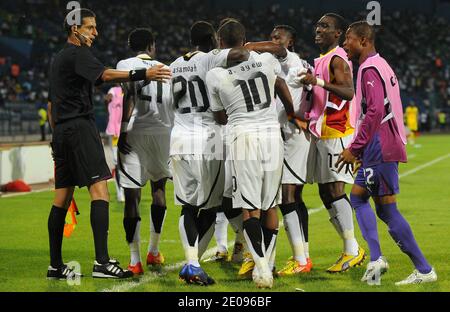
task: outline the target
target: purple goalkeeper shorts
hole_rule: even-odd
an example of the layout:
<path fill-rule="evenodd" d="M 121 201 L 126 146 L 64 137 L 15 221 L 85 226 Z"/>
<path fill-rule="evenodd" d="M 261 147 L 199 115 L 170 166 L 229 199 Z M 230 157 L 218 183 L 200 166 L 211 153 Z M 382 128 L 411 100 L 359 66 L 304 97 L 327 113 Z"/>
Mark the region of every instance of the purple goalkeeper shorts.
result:
<path fill-rule="evenodd" d="M 387 162 L 385 163 L 381 163 L 373 166 L 361 167 L 358 171 L 358 173 L 354 183 L 368 190 L 370 196 L 374 196 L 381 197 L 381 196 L 399 194 L 399 187 L 398 162 Z"/>

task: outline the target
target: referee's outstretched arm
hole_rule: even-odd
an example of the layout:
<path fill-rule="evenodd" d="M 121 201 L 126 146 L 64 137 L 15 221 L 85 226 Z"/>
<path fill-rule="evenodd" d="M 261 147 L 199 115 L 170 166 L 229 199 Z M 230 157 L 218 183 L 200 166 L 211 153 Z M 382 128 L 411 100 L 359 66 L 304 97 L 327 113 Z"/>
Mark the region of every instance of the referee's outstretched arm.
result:
<path fill-rule="evenodd" d="M 127 71 L 124 71 L 112 69 L 107 69 L 102 73 L 101 80 L 104 82 L 118 82 L 116 83 L 124 82 L 144 80 L 148 80 L 165 81 L 171 79 L 171 72 L 169 68 L 164 68 L 164 65 L 161 64 L 147 69 L 143 69 Z"/>

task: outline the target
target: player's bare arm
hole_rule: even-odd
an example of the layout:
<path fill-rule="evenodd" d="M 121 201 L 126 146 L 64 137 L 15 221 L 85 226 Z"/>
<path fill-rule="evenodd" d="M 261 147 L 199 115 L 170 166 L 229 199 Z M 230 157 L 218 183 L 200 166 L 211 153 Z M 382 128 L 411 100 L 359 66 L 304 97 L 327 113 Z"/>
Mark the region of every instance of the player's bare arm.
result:
<path fill-rule="evenodd" d="M 292 122 L 297 128 L 302 129 L 308 128 L 306 122 L 299 120 L 299 118 L 295 116 L 293 105 L 292 97 L 287 85 L 284 79 L 277 77 L 275 84 L 275 90 L 276 94 L 280 99 L 284 107 L 288 117 L 289 122 Z"/>
<path fill-rule="evenodd" d="M 272 54 L 276 56 L 278 58 L 285 58 L 287 55 L 287 51 L 285 47 L 281 44 L 277 44 L 271 41 L 264 41 L 260 42 L 249 42 L 244 45 L 244 46 L 247 50 L 254 51 L 261 53 L 267 52 Z"/>
<path fill-rule="evenodd" d="M 128 154 L 131 150 L 131 146 L 127 142 L 127 130 L 128 124 L 132 114 L 134 107 L 135 99 L 134 101 L 135 93 L 135 83 L 125 83 L 121 85 L 124 93 L 122 112 L 121 132 L 119 138 L 118 143 L 118 147 L 119 151 L 123 154 Z"/>
<path fill-rule="evenodd" d="M 219 124 L 222 125 L 226 125 L 228 121 L 228 116 L 226 114 L 225 110 L 220 110 L 222 111 L 215 111 L 213 112 L 215 121 Z"/>
<path fill-rule="evenodd" d="M 335 79 L 334 83 L 326 82 L 328 81 L 318 80 L 313 74 L 309 73 L 305 74 L 305 77 L 300 81 L 306 85 L 308 84 L 321 86 L 325 89 L 332 92 L 340 97 L 345 100 L 349 101 L 353 99 L 355 93 L 354 90 L 351 70 L 346 62 L 342 58 L 338 57 L 334 57 L 331 62 L 331 71 L 334 75 Z"/>
<path fill-rule="evenodd" d="M 164 82 L 171 79 L 171 73 L 170 69 L 161 64 L 147 69 L 129 71 L 125 71 L 112 69 L 106 69 L 101 76 L 101 80 L 104 82 L 119 82 L 117 83 L 126 82 L 140 80 L 147 80 L 162 81 Z"/>

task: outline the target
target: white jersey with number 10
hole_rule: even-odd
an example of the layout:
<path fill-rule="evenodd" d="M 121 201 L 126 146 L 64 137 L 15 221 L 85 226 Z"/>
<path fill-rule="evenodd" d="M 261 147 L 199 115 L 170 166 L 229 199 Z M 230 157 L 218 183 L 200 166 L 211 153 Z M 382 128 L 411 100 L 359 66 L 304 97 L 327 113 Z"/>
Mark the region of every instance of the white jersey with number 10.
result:
<path fill-rule="evenodd" d="M 210 71 L 207 76 L 207 84 L 209 89 L 211 101 L 211 107 L 213 111 L 225 110 L 228 116 L 228 123 L 230 130 L 242 126 L 243 131 L 272 127 L 279 128 L 279 124 L 274 97 L 276 76 L 280 74 L 281 68 L 279 62 L 271 54 L 267 53 L 259 54 L 255 52 L 251 52 L 248 60 L 236 66 L 226 69 L 217 68 Z"/>

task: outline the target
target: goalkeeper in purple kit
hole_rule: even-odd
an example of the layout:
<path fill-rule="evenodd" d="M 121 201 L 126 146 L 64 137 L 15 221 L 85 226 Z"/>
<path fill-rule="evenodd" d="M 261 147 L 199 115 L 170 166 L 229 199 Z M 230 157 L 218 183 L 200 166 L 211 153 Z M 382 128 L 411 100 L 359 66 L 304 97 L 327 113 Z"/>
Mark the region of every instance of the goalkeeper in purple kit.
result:
<path fill-rule="evenodd" d="M 387 225 L 391 236 L 403 252 L 408 255 L 416 268 L 412 274 L 402 281 L 395 283 L 399 285 L 415 284 L 437 281 L 437 276 L 434 270 L 427 261 L 419 248 L 409 225 L 397 208 L 396 197 L 399 192 L 399 186 L 398 163 L 407 161 L 405 146 L 406 142 L 405 132 L 403 124 L 403 111 L 397 79 L 394 72 L 385 60 L 375 51 L 375 31 L 366 21 L 352 23 L 347 31 L 344 46 L 349 58 L 360 63 L 358 72 L 356 94 L 356 105 L 352 117 L 356 130 L 354 140 L 341 154 L 336 164 L 341 170 L 345 164 L 353 164 L 359 159 L 362 163 L 351 192 L 351 203 L 355 210 L 358 223 L 363 235 L 369 246 L 371 259 L 362 280 L 370 284 L 379 284 L 380 277 L 388 268 L 387 260 L 382 254 L 379 241 L 376 218 L 369 202 L 370 196 L 374 200 L 378 217 Z"/>

